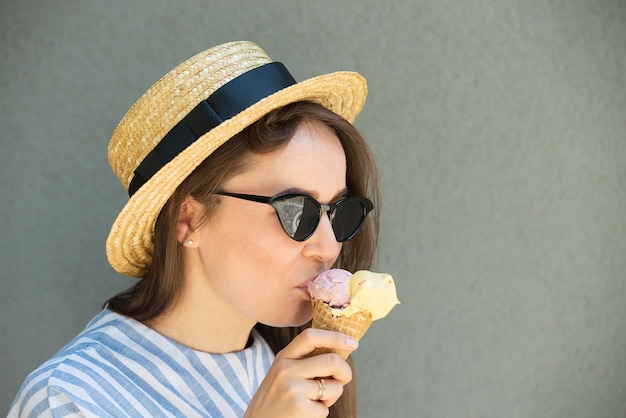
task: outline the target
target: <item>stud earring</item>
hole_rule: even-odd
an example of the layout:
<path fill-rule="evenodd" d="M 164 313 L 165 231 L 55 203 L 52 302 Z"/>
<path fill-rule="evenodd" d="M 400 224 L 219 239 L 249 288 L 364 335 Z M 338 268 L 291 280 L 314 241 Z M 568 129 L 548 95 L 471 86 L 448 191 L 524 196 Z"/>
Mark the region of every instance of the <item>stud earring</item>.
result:
<path fill-rule="evenodd" d="M 193 245 L 193 240 L 189 240 L 188 243 L 188 245 Z"/>

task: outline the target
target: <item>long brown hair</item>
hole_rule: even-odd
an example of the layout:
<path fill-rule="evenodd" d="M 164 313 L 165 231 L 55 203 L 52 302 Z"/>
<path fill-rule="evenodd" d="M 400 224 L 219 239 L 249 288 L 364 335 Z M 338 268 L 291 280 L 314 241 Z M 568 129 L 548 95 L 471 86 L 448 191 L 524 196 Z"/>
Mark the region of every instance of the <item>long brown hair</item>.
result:
<path fill-rule="evenodd" d="M 302 122 L 309 121 L 320 121 L 332 129 L 338 137 L 346 154 L 347 164 L 346 184 L 350 195 L 367 197 L 374 202 L 374 211 L 369 215 L 358 234 L 344 245 L 335 266 L 351 271 L 370 269 L 374 266 L 378 241 L 380 202 L 380 194 L 377 170 L 370 149 L 356 128 L 346 120 L 321 106 L 310 102 L 297 102 L 271 112 L 233 137 L 214 152 L 194 170 L 177 189 L 159 215 L 155 226 L 153 259 L 149 272 L 134 286 L 106 301 L 109 309 L 141 321 L 147 321 L 163 313 L 174 305 L 180 293 L 181 283 L 179 272 L 183 270 L 182 246 L 175 237 L 178 214 L 183 201 L 188 195 L 205 205 L 204 222 L 219 203 L 219 198 L 213 194 L 227 179 L 245 170 L 251 155 L 270 153 L 286 145 Z M 286 328 L 277 328 L 257 323 L 255 327 L 269 344 L 275 353 L 281 350 L 297 335 L 310 325 Z M 332 408 L 329 416 L 337 418 L 356 418 L 356 400 L 355 379 L 344 388 L 344 394 Z"/>

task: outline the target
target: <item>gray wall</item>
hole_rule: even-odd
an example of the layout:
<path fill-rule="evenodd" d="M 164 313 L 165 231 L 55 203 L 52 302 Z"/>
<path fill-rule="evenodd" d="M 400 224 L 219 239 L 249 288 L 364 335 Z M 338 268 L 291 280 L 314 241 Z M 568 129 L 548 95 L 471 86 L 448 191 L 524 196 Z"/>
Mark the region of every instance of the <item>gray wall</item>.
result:
<path fill-rule="evenodd" d="M 383 236 L 378 270 L 394 274 L 402 303 L 387 319 L 373 325 L 356 356 L 363 417 L 619 417 L 626 411 L 626 137 L 626 4 L 622 1 L 575 0 L 475 1 L 430 0 L 374 1 L 179 1 L 157 0 L 65 1 L 7 0 L 0 3 L 0 353 L 0 411 L 6 410 L 26 374 L 51 355 L 80 330 L 107 297 L 132 283 L 113 272 L 105 260 L 104 241 L 113 220 L 125 201 L 125 193 L 107 166 L 106 149 L 110 135 L 127 108 L 161 75 L 186 58 L 217 43 L 239 39 L 256 40 L 273 59 L 285 62 L 298 79 L 340 69 L 357 69 L 369 80 L 370 96 L 357 125 L 369 139 L 379 163 L 384 184 Z"/>

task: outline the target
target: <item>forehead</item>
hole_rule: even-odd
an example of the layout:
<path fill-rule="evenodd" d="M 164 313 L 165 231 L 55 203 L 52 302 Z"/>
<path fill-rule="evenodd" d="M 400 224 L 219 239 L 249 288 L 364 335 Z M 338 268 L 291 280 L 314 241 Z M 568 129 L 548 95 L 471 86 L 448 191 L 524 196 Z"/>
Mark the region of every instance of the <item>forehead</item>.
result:
<path fill-rule="evenodd" d="M 274 195 L 289 190 L 298 190 L 305 191 L 317 198 L 333 197 L 339 192 L 343 191 L 346 186 L 346 158 L 342 145 L 334 132 L 324 124 L 320 122 L 305 122 L 299 126 L 294 135 L 287 145 L 269 154 L 255 155 L 250 157 L 248 168 L 243 172 L 228 180 L 225 185 L 230 191 L 234 187 L 238 188 L 240 192 Z"/>

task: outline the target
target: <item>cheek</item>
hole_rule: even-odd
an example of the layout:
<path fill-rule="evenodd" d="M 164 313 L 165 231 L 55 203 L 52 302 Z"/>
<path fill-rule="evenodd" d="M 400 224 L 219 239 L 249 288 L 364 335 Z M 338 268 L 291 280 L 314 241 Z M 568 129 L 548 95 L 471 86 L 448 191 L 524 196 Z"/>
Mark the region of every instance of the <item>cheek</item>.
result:
<path fill-rule="evenodd" d="M 293 242 L 284 231 L 273 209 L 269 206 L 260 204 L 256 204 L 260 208 L 242 210 L 238 212 L 234 211 L 228 215 L 228 219 L 223 219 L 223 225 L 230 225 L 230 235 L 235 241 L 252 248 L 256 248 L 257 252 L 278 255 L 289 248 Z M 244 253 L 247 256 L 254 256 L 254 254 Z"/>
<path fill-rule="evenodd" d="M 214 263 L 218 264 L 229 270 L 239 272 L 244 275 L 256 272 L 256 274 L 277 269 L 283 262 L 299 253 L 298 247 L 284 232 L 274 212 L 263 210 L 263 206 L 256 211 L 239 209 L 236 205 L 225 205 L 207 225 L 206 231 L 207 239 L 210 243 L 211 253 L 210 257 Z"/>
<path fill-rule="evenodd" d="M 295 288 L 296 278 L 301 277 L 303 263 L 301 246 L 286 235 L 274 214 L 243 214 L 232 211 L 215 218 L 217 222 L 213 225 L 207 225 L 207 239 L 211 241 L 204 255 L 206 273 L 209 278 L 215 278 L 213 285 L 220 295 L 230 301 L 249 317 L 259 322 L 274 326 L 289 326 L 300 325 L 308 321 L 311 315 L 310 302 Z"/>

